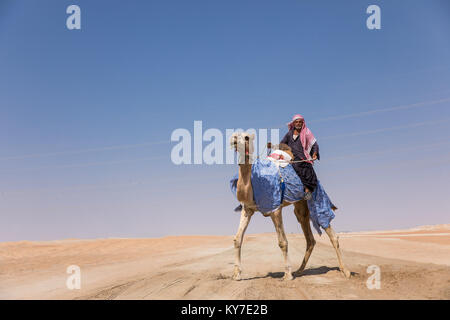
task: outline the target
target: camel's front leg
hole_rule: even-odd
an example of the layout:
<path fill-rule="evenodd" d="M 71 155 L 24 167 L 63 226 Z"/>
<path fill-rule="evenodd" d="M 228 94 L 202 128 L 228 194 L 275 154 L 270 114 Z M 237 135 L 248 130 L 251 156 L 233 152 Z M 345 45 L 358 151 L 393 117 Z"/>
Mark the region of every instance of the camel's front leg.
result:
<path fill-rule="evenodd" d="M 283 278 L 283 280 L 291 280 L 293 279 L 291 267 L 288 255 L 288 243 L 284 230 L 282 218 L 282 212 L 281 208 L 271 214 L 271 216 L 273 223 L 274 223 L 278 238 L 279 247 L 281 248 L 284 257 L 285 267 L 285 274 Z"/>
<path fill-rule="evenodd" d="M 339 247 L 338 237 L 330 225 L 329 227 L 325 229 L 326 232 L 330 239 L 330 240 L 336 251 L 337 256 L 341 272 L 345 275 L 346 278 L 350 278 L 351 274 L 351 273 L 345 266 L 342 259 L 341 253 Z"/>
<path fill-rule="evenodd" d="M 235 264 L 233 278 L 235 280 L 241 280 L 241 248 L 244 234 L 250 221 L 252 214 L 253 216 L 253 211 L 249 209 L 244 205 L 242 209 L 239 228 L 236 235 L 234 239 L 235 255 Z"/>

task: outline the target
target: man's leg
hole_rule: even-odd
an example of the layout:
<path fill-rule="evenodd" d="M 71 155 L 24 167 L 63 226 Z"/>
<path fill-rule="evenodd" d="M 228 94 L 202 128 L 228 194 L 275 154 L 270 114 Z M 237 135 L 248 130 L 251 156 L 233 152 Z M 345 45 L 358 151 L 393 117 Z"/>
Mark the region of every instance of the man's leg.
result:
<path fill-rule="evenodd" d="M 304 163 L 295 163 L 293 167 L 296 172 L 300 178 L 305 189 L 306 194 L 305 196 L 305 200 L 309 200 L 311 198 L 311 194 L 315 189 L 317 186 L 317 177 L 313 168 L 312 164 L 307 163 L 303 162 Z"/>

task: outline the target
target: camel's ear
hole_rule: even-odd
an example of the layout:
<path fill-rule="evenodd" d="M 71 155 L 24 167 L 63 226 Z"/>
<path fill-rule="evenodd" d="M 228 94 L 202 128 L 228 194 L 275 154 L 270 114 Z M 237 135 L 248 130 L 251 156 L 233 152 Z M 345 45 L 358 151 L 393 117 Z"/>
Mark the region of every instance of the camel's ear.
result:
<path fill-rule="evenodd" d="M 235 149 L 236 151 L 237 147 L 237 134 L 235 131 L 230 137 L 230 147 L 231 149 Z"/>
<path fill-rule="evenodd" d="M 253 141 L 255 139 L 255 135 L 253 132 L 251 135 L 250 133 L 250 137 Z"/>

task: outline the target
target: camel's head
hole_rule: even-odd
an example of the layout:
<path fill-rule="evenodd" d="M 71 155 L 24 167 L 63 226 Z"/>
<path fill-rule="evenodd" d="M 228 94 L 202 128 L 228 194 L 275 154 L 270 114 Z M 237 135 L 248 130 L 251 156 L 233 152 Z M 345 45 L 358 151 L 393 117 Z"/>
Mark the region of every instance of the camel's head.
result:
<path fill-rule="evenodd" d="M 254 144 L 253 142 L 255 138 L 255 134 L 250 134 L 246 132 L 235 132 L 231 135 L 230 140 L 230 145 L 232 149 L 239 153 L 239 163 L 244 163 L 245 156 L 247 156 L 251 160 L 254 150 Z"/>

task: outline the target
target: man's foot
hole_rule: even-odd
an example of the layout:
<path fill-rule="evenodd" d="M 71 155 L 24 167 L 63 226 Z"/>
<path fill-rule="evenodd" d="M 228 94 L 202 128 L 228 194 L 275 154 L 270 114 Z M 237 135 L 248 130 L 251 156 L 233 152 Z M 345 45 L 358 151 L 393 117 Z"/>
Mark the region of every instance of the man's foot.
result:
<path fill-rule="evenodd" d="M 312 193 L 310 191 L 306 191 L 304 196 L 303 200 L 307 200 L 307 201 L 311 199 L 312 199 Z"/>
<path fill-rule="evenodd" d="M 242 210 L 242 204 L 241 204 L 235 208 L 234 211 L 237 212 L 241 212 Z"/>

